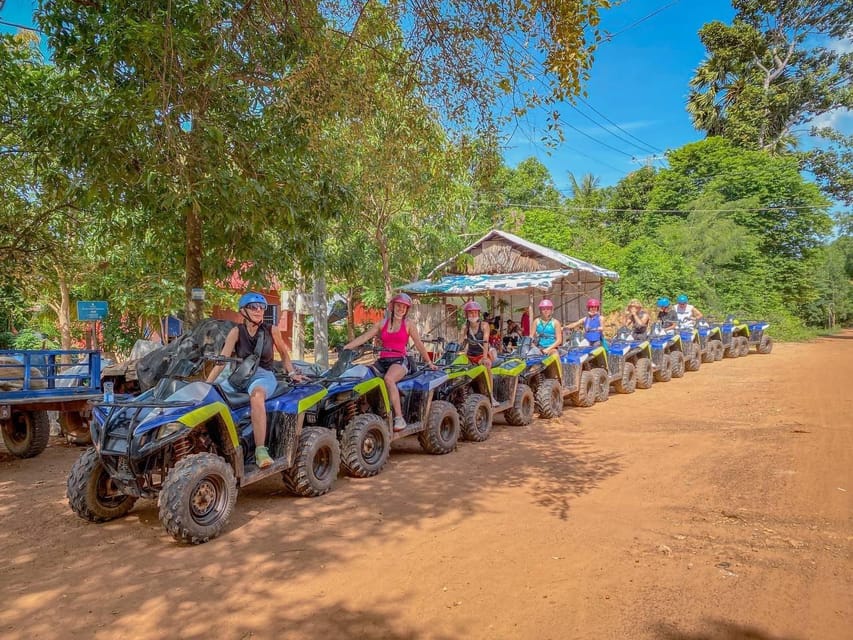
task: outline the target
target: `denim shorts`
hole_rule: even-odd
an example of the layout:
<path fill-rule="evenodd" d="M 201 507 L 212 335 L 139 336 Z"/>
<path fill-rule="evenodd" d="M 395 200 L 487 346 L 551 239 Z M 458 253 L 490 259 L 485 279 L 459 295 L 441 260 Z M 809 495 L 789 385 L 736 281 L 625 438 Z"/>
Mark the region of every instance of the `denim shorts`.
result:
<path fill-rule="evenodd" d="M 274 393 L 278 383 L 274 373 L 272 371 L 258 367 L 256 371 L 250 379 L 247 388 L 247 393 L 251 395 L 252 391 L 259 386 L 265 391 L 265 395 L 268 399 Z M 227 378 L 222 382 L 222 386 L 230 392 L 237 392 L 228 381 Z"/>

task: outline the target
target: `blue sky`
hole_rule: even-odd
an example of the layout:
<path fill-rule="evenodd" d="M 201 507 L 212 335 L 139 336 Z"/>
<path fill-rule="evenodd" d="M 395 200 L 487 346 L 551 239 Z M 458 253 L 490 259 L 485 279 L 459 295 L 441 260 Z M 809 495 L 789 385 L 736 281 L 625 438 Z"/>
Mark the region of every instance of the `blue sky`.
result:
<path fill-rule="evenodd" d="M 578 177 L 589 172 L 599 178 L 603 186 L 615 184 L 621 177 L 649 161 L 660 168 L 665 161 L 651 158 L 704 137 L 694 129 L 685 108 L 689 79 L 706 54 L 697 33 L 705 23 L 715 20 L 730 23 L 735 13 L 728 0 L 628 0 L 602 14 L 602 30 L 616 35 L 597 50 L 583 102 L 578 102 L 575 110 L 568 106 L 561 108 L 561 119 L 582 132 L 565 127 L 566 144 L 550 150 L 541 142 L 544 118 L 532 115 L 515 130 L 504 155 L 510 167 L 533 155 L 547 166 L 560 190 L 569 195 L 569 171 Z M 848 134 L 853 132 L 853 117 L 850 112 L 835 111 L 820 118 L 820 122 L 838 128 Z M 607 122 L 607 119 L 643 142 L 639 142 Z M 631 26 L 658 10 L 656 14 L 638 24 Z"/>
<path fill-rule="evenodd" d="M 560 190 L 569 194 L 569 171 L 578 177 L 589 172 L 599 178 L 603 186 L 615 184 L 621 177 L 648 161 L 659 167 L 663 165 L 663 152 L 703 138 L 702 134 L 694 130 L 685 108 L 689 80 L 705 53 L 697 34 L 702 25 L 715 19 L 730 23 L 734 13 L 729 0 L 628 0 L 602 13 L 601 29 L 615 35 L 597 50 L 590 80 L 585 87 L 587 95 L 573 107 L 567 105 L 560 109 L 567 142 L 556 148 L 550 148 L 540 141 L 544 134 L 544 114 L 531 114 L 514 129 L 503 155 L 510 167 L 533 155 L 547 166 Z M 33 24 L 32 14 L 37 2 L 33 0 L 7 0 L 0 14 L 0 19 L 27 25 Z M 853 114 L 837 111 L 820 118 L 824 124 L 835 126 L 846 133 L 853 133 Z M 15 30 L 0 24 L 0 33 Z"/>

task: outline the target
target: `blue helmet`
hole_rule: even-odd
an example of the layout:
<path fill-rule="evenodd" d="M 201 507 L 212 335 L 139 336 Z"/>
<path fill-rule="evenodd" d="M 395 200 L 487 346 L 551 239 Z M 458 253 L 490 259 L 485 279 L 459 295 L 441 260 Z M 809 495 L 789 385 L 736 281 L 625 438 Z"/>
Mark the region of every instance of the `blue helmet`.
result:
<path fill-rule="evenodd" d="M 688 296 L 684 294 L 680 294 L 677 298 L 677 303 L 680 304 L 686 304 L 688 301 Z"/>
<path fill-rule="evenodd" d="M 660 307 L 668 307 L 672 304 L 671 303 L 668 297 L 660 297 L 657 301 L 657 306 Z"/>
<path fill-rule="evenodd" d="M 248 305 L 252 303 L 261 303 L 265 310 L 268 304 L 265 298 L 262 294 L 256 292 L 250 291 L 241 296 L 238 303 L 238 310 L 241 310 Z"/>

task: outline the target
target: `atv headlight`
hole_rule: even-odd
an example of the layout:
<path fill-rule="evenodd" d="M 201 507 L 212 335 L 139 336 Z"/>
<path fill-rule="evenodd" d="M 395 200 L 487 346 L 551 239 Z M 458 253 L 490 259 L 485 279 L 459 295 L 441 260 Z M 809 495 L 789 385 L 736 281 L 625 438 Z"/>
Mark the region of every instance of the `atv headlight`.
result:
<path fill-rule="evenodd" d="M 181 430 L 186 429 L 186 425 L 179 422 L 172 422 L 165 424 L 158 428 L 156 436 L 156 440 L 160 440 L 168 437 L 176 433 Z"/>

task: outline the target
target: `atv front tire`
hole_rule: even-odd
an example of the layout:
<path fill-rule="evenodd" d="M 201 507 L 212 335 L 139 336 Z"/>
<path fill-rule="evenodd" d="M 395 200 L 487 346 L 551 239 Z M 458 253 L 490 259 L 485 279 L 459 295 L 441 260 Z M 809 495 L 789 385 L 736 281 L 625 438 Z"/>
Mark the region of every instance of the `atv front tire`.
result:
<path fill-rule="evenodd" d="M 47 446 L 50 434 L 50 423 L 47 411 L 17 411 L 13 410 L 10 418 L 1 421 L 3 443 L 11 455 L 21 458 L 27 458 L 34 457 L 42 453 Z"/>
<path fill-rule="evenodd" d="M 647 357 L 637 358 L 636 365 L 636 387 L 642 389 L 648 389 L 652 387 L 654 380 L 652 360 Z"/>
<path fill-rule="evenodd" d="M 160 520 L 167 532 L 179 543 L 200 544 L 218 536 L 227 524 L 232 514 L 236 501 L 238 489 L 232 468 L 222 457 L 211 453 L 201 453 L 188 456 L 178 461 L 168 474 L 158 498 Z"/>
<path fill-rule="evenodd" d="M 504 412 L 504 418 L 508 424 L 515 426 L 524 426 L 528 425 L 533 421 L 535 400 L 532 390 L 527 384 L 518 383 L 516 391 L 513 406 Z"/>
<path fill-rule="evenodd" d="M 83 452 L 75 462 L 68 476 L 66 495 L 71 509 L 80 517 L 91 522 L 103 522 L 124 516 L 134 505 L 138 498 L 120 493 L 115 487 L 96 450 L 92 446 Z"/>
<path fill-rule="evenodd" d="M 483 394 L 472 394 L 465 399 L 461 411 L 461 435 L 463 440 L 475 442 L 481 442 L 487 440 L 491 432 L 493 422 L 491 401 Z"/>
<path fill-rule="evenodd" d="M 609 399 L 610 386 L 609 373 L 603 368 L 594 368 L 593 372 L 596 378 L 596 402 L 605 402 Z"/>
<path fill-rule="evenodd" d="M 771 353 L 773 347 L 773 343 L 772 339 L 768 336 L 763 335 L 757 347 L 757 353 L 762 354 L 767 354 Z"/>
<path fill-rule="evenodd" d="M 579 407 L 589 407 L 594 404 L 597 394 L 597 385 L 596 378 L 591 370 L 585 370 L 581 372 L 578 390 L 568 396 L 573 405 Z"/>
<path fill-rule="evenodd" d="M 361 478 L 372 477 L 381 472 L 387 462 L 389 456 L 391 439 L 386 422 L 377 415 L 371 413 L 359 414 L 346 425 L 341 437 L 341 459 L 343 468 L 346 474 L 352 477 Z"/>
<path fill-rule="evenodd" d="M 281 473 L 286 488 L 295 495 L 306 497 L 317 497 L 329 492 L 338 474 L 341 458 L 340 446 L 334 431 L 323 427 L 306 427 L 301 433 L 295 460 L 293 466 Z"/>
<path fill-rule="evenodd" d="M 623 366 L 623 374 L 621 379 L 615 381 L 613 386 L 616 391 L 621 394 L 629 394 L 634 392 L 637 386 L 638 379 L 636 370 L 633 363 L 629 362 L 625 362 Z"/>
<path fill-rule="evenodd" d="M 426 429 L 419 433 L 419 441 L 422 447 L 426 452 L 437 455 L 441 455 L 449 453 L 455 449 L 460 433 L 460 424 L 458 412 L 453 404 L 445 401 L 433 401 L 427 419 Z"/>
<path fill-rule="evenodd" d="M 654 371 L 654 380 L 657 382 L 667 382 L 671 380 L 672 376 L 672 362 L 669 354 L 664 353 L 661 359 L 661 363 L 656 371 Z"/>
<path fill-rule="evenodd" d="M 685 370 L 685 360 L 684 353 L 680 351 L 674 351 L 670 353 L 672 378 L 680 378 L 684 376 Z"/>
<path fill-rule="evenodd" d="M 540 417 L 544 419 L 559 417 L 562 413 L 563 407 L 562 389 L 559 380 L 549 378 L 542 381 L 535 393 L 535 405 Z"/>

